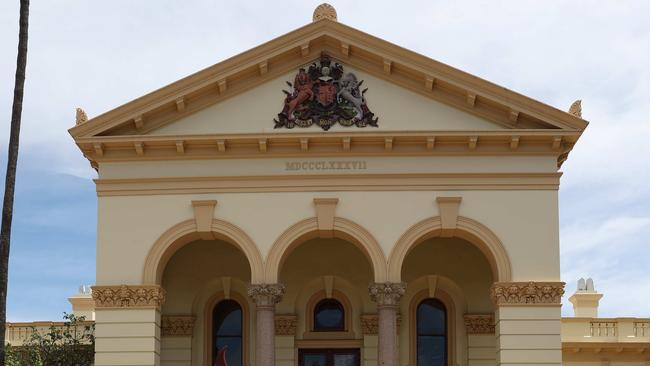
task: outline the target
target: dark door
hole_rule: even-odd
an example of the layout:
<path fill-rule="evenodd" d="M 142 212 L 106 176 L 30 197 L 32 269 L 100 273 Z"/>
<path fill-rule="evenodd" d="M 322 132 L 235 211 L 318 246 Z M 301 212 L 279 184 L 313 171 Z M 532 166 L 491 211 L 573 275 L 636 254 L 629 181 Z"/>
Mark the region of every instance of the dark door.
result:
<path fill-rule="evenodd" d="M 299 366 L 360 366 L 360 354 L 359 349 L 299 349 Z"/>

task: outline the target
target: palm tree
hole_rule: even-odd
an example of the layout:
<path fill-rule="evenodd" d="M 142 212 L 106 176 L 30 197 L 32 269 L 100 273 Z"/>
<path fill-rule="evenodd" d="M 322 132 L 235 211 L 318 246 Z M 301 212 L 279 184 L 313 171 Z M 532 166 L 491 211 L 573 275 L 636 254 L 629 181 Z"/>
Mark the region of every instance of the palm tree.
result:
<path fill-rule="evenodd" d="M 10 134 L 4 196 L 0 232 L 0 365 L 5 365 L 5 342 L 6 304 L 8 281 L 8 267 L 10 248 L 11 227 L 12 223 L 16 173 L 23 99 L 26 69 L 28 34 L 29 0 L 20 0 L 19 35 L 16 73 L 10 130 Z"/>

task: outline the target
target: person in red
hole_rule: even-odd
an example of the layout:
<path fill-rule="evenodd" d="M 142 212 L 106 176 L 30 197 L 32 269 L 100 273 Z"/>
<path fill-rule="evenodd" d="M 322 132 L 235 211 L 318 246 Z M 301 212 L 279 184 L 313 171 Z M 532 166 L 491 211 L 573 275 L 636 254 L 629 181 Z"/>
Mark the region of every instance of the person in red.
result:
<path fill-rule="evenodd" d="M 217 356 L 214 363 L 214 366 L 228 366 L 226 359 L 226 351 L 228 347 L 227 346 L 223 346 L 218 352 Z"/>
<path fill-rule="evenodd" d="M 288 120 L 294 120 L 295 118 L 293 114 L 296 109 L 305 101 L 313 99 L 312 82 L 309 76 L 303 68 L 301 68 L 295 78 L 293 86 L 294 90 L 293 94 L 287 96 L 283 113 Z"/>

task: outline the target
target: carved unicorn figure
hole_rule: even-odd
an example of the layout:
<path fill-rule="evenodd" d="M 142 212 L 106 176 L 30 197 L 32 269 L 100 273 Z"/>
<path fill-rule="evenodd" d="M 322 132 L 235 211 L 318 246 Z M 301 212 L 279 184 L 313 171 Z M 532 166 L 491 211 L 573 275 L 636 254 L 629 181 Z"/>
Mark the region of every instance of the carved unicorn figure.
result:
<path fill-rule="evenodd" d="M 340 89 L 336 96 L 339 100 L 343 99 L 349 101 L 354 107 L 356 111 L 355 119 L 360 120 L 363 118 L 363 110 L 362 106 L 365 102 L 363 95 L 363 93 L 359 91 L 359 88 L 364 81 L 358 82 L 357 77 L 352 73 L 346 73 L 339 81 L 339 85 Z"/>

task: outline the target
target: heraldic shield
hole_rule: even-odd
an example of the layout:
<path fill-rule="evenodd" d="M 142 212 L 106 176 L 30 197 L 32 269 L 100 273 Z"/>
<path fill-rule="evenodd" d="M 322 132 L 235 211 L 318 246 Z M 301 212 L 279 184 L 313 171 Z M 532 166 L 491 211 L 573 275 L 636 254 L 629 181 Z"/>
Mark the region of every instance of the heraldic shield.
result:
<path fill-rule="evenodd" d="M 307 70 L 300 68 L 294 79 L 293 83 L 286 81 L 292 91 L 283 90 L 286 96 L 283 110 L 274 121 L 276 128 L 310 127 L 315 124 L 327 131 L 336 123 L 347 127 L 351 126 L 364 127 L 369 126 L 378 127 L 378 119 L 368 108 L 365 97 L 366 89 L 360 90 L 364 80 L 359 81 L 355 74 L 351 72 L 345 73 L 342 65 L 331 60 L 325 53 L 318 61 L 310 65 Z"/>

